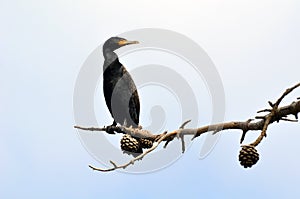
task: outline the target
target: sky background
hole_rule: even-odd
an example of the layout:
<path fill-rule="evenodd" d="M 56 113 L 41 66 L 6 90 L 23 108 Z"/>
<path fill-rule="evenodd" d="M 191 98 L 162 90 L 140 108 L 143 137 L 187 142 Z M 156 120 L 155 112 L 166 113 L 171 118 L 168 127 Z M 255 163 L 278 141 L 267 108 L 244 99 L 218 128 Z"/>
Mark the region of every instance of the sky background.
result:
<path fill-rule="evenodd" d="M 189 151 L 173 165 L 157 172 L 139 175 L 120 172 L 102 173 L 93 172 L 86 165 L 101 165 L 83 148 L 74 126 L 72 99 L 76 78 L 83 63 L 92 51 L 109 37 L 137 28 L 160 28 L 173 30 L 185 35 L 199 44 L 208 54 L 215 64 L 223 81 L 226 98 L 225 121 L 249 119 L 255 116 L 256 111 L 267 107 L 267 100 L 275 101 L 285 89 L 299 82 L 300 20 L 300 2 L 296 0 L 226 1 L 217 0 L 203 1 L 189 0 L 177 2 L 169 0 L 155 1 L 78 1 L 31 1 L 5 1 L 0 1 L 1 41 L 0 50 L 1 56 L 0 91 L 0 198 L 169 198 L 179 197 L 200 198 L 299 198 L 300 194 L 300 161 L 298 155 L 300 134 L 299 123 L 278 123 L 270 126 L 268 136 L 258 148 L 261 157 L 259 162 L 251 169 L 243 169 L 237 160 L 239 148 L 240 131 L 223 131 L 221 138 L 211 154 L 204 159 L 199 159 L 201 138 L 195 141 Z M 287 104 L 300 96 L 299 90 L 284 100 L 283 104 Z M 258 133 L 249 133 L 245 143 L 251 142 Z"/>

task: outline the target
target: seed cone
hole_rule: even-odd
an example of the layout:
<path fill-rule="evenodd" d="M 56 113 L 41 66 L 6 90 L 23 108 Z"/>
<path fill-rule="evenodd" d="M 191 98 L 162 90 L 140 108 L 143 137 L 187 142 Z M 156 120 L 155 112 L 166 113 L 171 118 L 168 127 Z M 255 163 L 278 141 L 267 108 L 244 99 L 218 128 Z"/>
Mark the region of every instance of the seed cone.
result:
<path fill-rule="evenodd" d="M 146 148 L 151 148 L 153 145 L 153 141 L 145 138 L 141 138 L 140 141 L 140 146 L 143 148 L 148 149 Z"/>
<path fill-rule="evenodd" d="M 254 146 L 250 145 L 243 145 L 241 151 L 240 149 L 239 158 L 240 164 L 245 168 L 251 167 L 257 163 L 259 159 L 259 155 L 257 151 Z"/>
<path fill-rule="evenodd" d="M 142 149 L 138 140 L 135 138 L 127 134 L 123 136 L 120 142 L 121 146 L 121 149 L 124 151 L 132 153 L 142 153 Z"/>

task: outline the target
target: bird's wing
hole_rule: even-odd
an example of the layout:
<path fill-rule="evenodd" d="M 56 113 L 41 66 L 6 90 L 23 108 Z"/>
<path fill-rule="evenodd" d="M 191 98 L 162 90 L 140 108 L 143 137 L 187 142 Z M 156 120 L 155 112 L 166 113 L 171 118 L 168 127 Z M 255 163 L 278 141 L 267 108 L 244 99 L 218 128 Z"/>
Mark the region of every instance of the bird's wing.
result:
<path fill-rule="evenodd" d="M 129 102 L 129 109 L 130 115 L 132 119 L 136 125 L 135 126 L 139 124 L 140 107 L 140 103 L 138 93 L 136 89 L 135 91 L 132 95 Z"/>
<path fill-rule="evenodd" d="M 131 95 L 129 101 L 129 112 L 132 122 L 127 125 L 131 125 L 135 127 L 139 124 L 140 106 L 140 102 L 138 92 L 135 84 L 131 76 L 124 66 L 123 70 L 124 74 L 123 76 L 126 80 L 128 92 L 129 90 Z"/>

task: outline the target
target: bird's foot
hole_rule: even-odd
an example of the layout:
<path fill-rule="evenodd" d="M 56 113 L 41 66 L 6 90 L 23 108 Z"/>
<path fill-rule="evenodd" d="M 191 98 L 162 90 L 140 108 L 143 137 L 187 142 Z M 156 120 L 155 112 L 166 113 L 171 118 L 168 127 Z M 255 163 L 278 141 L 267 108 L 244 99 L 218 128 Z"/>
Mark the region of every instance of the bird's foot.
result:
<path fill-rule="evenodd" d="M 115 126 L 113 123 L 112 125 L 104 127 L 107 129 L 105 131 L 109 134 L 115 134 L 114 130 Z"/>

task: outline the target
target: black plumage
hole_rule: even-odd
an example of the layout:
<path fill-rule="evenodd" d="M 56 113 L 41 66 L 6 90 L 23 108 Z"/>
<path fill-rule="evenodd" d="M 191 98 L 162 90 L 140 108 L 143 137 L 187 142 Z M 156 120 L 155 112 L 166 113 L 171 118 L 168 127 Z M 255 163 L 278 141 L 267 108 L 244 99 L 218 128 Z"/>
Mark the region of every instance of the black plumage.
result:
<path fill-rule="evenodd" d="M 139 122 L 140 106 L 139 98 L 137 90 L 134 82 L 131 76 L 124 66 L 120 62 L 117 55 L 114 51 L 119 48 L 126 45 L 139 43 L 136 41 L 127 41 L 126 39 L 118 37 L 112 37 L 105 42 L 103 46 L 103 54 L 105 59 L 103 69 L 103 88 L 106 104 L 111 114 L 114 119 L 113 126 L 117 125 L 117 123 L 128 126 L 138 127 Z"/>

